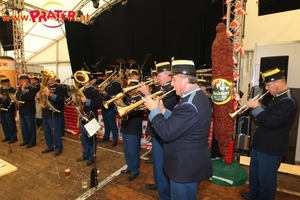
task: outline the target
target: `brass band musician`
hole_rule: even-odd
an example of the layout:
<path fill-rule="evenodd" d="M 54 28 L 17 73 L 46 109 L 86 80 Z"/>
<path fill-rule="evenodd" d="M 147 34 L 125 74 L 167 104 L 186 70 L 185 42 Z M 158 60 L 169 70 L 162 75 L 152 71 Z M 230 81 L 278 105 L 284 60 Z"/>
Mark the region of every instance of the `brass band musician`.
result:
<path fill-rule="evenodd" d="M 146 184 L 146 189 L 155 189 L 157 188 L 159 195 L 161 199 L 170 199 L 170 182 L 169 178 L 163 170 L 163 140 L 159 137 L 150 121 L 148 119 L 146 131 L 146 134 L 152 136 L 152 144 L 153 166 L 154 178 L 155 184 Z M 171 70 L 171 66 L 169 62 L 163 62 L 159 63 L 156 63 L 157 77 L 158 80 L 162 89 L 167 92 L 173 89 L 173 87 L 171 84 L 171 76 L 169 76 Z M 179 96 L 176 95 L 175 91 L 168 94 L 163 100 L 164 106 L 171 110 L 176 106 L 179 101 Z M 141 87 L 138 89 L 146 96 L 150 94 L 149 88 L 143 83 L 140 83 Z"/>
<path fill-rule="evenodd" d="M 110 132 L 112 132 L 113 140 L 112 146 L 117 146 L 118 142 L 118 130 L 115 117 L 116 116 L 116 112 L 112 103 L 107 110 L 103 105 L 101 109 L 105 128 L 105 132 L 102 141 L 108 141 L 110 136 Z M 105 101 L 109 100 L 110 99 L 114 96 L 121 92 L 122 90 L 120 82 L 119 82 L 112 80 L 112 81 L 104 90 L 100 91 L 100 93 Z M 106 73 L 106 78 L 113 74 L 113 70 L 107 70 Z"/>
<path fill-rule="evenodd" d="M 61 118 L 64 116 L 59 112 L 64 110 L 64 91 L 63 87 L 56 83 L 55 82 L 55 76 L 53 72 L 48 70 L 45 70 L 41 72 L 44 73 L 41 83 L 40 90 L 36 95 L 37 99 L 39 99 L 41 103 L 45 100 L 48 106 L 42 108 L 42 114 L 44 129 L 45 140 L 47 145 L 46 149 L 42 151 L 42 155 L 49 152 L 53 152 L 55 149 L 54 155 L 57 156 L 61 154 L 63 149 L 63 145 L 61 137 Z"/>
<path fill-rule="evenodd" d="M 84 114 L 88 115 L 88 119 L 90 120 L 94 118 L 98 121 L 98 108 L 100 108 L 102 104 L 102 102 L 98 90 L 90 84 L 90 79 L 89 78 L 83 82 L 82 81 L 81 87 L 84 87 L 83 91 L 79 94 L 75 94 L 75 92 L 72 96 L 72 101 L 74 102 L 78 102 L 78 101 L 82 102 L 83 106 L 83 114 Z M 93 164 L 95 160 L 96 156 L 96 151 L 97 147 L 95 135 L 91 136 L 93 137 L 88 137 L 88 134 L 85 129 L 84 125 L 89 122 L 84 120 L 86 119 L 80 119 L 80 128 L 82 144 L 83 148 L 82 156 L 75 161 L 80 162 L 87 160 L 86 166 L 89 166 Z M 93 114 L 87 114 L 91 112 Z M 76 99 L 79 98 L 81 99 Z"/>
<path fill-rule="evenodd" d="M 35 116 L 36 112 L 35 101 L 35 96 L 38 91 L 37 91 L 35 87 L 29 84 L 29 78 L 27 74 L 20 74 L 19 77 L 19 83 L 20 87 L 18 89 L 18 97 L 20 97 L 20 100 L 24 101 L 24 104 L 19 104 L 19 109 L 20 121 L 22 133 L 23 141 L 19 146 L 23 146 L 27 145 L 26 148 L 30 148 L 36 145 L 36 131 Z"/>
<path fill-rule="evenodd" d="M 142 110 L 135 110 L 129 113 L 126 120 L 121 120 L 121 128 L 120 132 L 122 133 L 123 138 L 124 152 L 125 160 L 127 165 L 127 169 L 121 171 L 122 175 L 127 173 L 130 174 L 127 180 L 130 181 L 135 179 L 139 174 L 140 168 L 140 147 L 142 131 L 142 122 L 144 111 Z M 114 102 L 116 106 L 120 106 L 124 107 L 141 100 L 141 96 L 137 93 L 136 89 L 127 93 L 125 97 L 124 101 L 120 98 Z M 134 86 L 139 84 L 139 80 L 129 79 L 126 86 Z"/>
<path fill-rule="evenodd" d="M 15 118 L 16 107 L 14 102 L 9 98 L 9 93 L 15 93 L 16 89 L 12 87 L 11 87 L 9 78 L 8 78 L 4 76 L 0 78 L 0 82 L 2 89 L 2 93 L 0 93 L 0 100 L 3 106 L 1 109 L 1 119 L 3 130 L 5 137 L 2 141 L 3 142 L 7 142 L 7 140 L 9 144 L 14 143 L 18 141 L 17 134 L 17 130 Z"/>

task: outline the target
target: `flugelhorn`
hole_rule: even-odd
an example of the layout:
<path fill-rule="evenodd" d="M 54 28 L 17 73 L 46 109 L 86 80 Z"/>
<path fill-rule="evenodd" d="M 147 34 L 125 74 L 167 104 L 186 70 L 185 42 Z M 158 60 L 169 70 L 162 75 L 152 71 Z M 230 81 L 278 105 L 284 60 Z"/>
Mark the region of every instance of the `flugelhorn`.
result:
<path fill-rule="evenodd" d="M 234 112 L 233 113 L 229 113 L 230 117 L 234 118 L 235 116 L 239 114 L 239 115 L 243 113 L 247 110 L 249 109 L 249 106 L 248 108 L 246 104 L 244 105 L 240 108 Z M 252 100 L 261 100 L 265 95 L 269 93 L 269 91 L 268 91 L 263 94 L 259 94 L 255 96 Z"/>
<path fill-rule="evenodd" d="M 167 95 L 176 90 L 175 89 L 174 87 L 173 89 L 168 91 L 169 92 L 164 92 L 163 90 L 164 93 L 158 97 L 158 100 L 160 100 L 164 99 Z M 144 104 L 143 106 L 138 109 L 142 110 L 146 110 L 147 108 Z"/>
<path fill-rule="evenodd" d="M 125 107 L 118 106 L 117 109 L 118 113 L 122 119 L 126 119 L 125 117 L 131 112 L 137 108 L 144 103 L 144 100 L 142 99 L 140 100 L 135 103 L 129 105 Z M 150 96 L 152 98 L 153 98 L 162 94 L 163 94 L 163 91 L 159 90 L 161 91 L 158 91 Z"/>
<path fill-rule="evenodd" d="M 103 100 L 102 103 L 105 108 L 108 109 L 109 105 L 115 101 L 116 100 L 124 97 L 124 93 L 118 93 L 116 96 L 107 101 Z"/>
<path fill-rule="evenodd" d="M 127 88 L 123 88 L 123 93 L 127 93 L 127 92 L 131 91 L 140 87 L 139 83 L 138 85 L 126 87 Z M 157 83 L 159 81 L 153 81 L 152 79 L 150 80 L 149 80 L 143 83 L 146 84 L 144 85 L 150 86 Z"/>

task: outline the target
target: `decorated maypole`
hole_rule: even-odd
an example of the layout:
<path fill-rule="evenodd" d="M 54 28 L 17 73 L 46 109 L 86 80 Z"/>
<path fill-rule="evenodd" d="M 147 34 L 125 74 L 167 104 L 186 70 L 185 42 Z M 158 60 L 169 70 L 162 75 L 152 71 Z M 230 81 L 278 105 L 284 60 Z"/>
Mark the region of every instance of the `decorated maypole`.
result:
<path fill-rule="evenodd" d="M 225 4 L 227 4 L 227 14 L 222 18 L 227 20 L 226 26 L 224 23 L 219 23 L 216 28 L 216 36 L 212 46 L 212 51 L 211 55 L 212 63 L 212 74 L 213 108 L 213 120 L 215 137 L 218 142 L 220 153 L 227 164 L 232 162 L 234 146 L 234 135 L 235 123 L 234 119 L 230 117 L 229 113 L 232 113 L 237 107 L 239 99 L 238 92 L 239 84 L 237 80 L 239 76 L 239 72 L 240 54 L 243 53 L 241 37 L 241 29 L 243 17 L 246 14 L 243 9 L 243 1 L 226 0 Z M 231 22 L 230 16 L 234 16 Z"/>

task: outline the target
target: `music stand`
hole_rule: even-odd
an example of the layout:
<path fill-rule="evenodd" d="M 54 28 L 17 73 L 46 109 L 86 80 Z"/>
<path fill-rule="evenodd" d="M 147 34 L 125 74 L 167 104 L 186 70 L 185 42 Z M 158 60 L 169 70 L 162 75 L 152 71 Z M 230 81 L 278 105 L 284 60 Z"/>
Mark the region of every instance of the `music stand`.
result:
<path fill-rule="evenodd" d="M 96 138 L 95 134 L 100 127 L 100 125 L 96 120 L 96 118 L 91 110 L 88 114 L 84 113 L 82 113 L 76 106 L 76 109 L 79 115 L 80 121 L 80 123 L 79 123 L 83 131 L 83 134 L 86 134 L 89 138 L 92 137 L 93 137 L 93 148 L 95 149 L 94 152 L 95 152 L 93 156 L 94 156 L 94 169 L 98 169 L 96 167 L 96 150 L 97 146 L 96 142 Z M 84 176 L 89 180 L 91 179 L 82 171 L 84 170 L 83 159 L 82 160 L 81 164 L 82 162 L 81 174 L 77 180 L 71 188 L 66 195 L 67 196 L 73 189 L 77 184 L 81 178 L 83 176 Z M 95 185 L 99 184 L 98 183 L 97 180 L 97 174 L 99 173 L 95 173 L 95 178 L 94 176 L 95 182 L 94 186 Z M 88 119 L 89 122 L 84 125 L 82 125 L 81 121 L 86 120 Z M 83 147 L 81 144 L 81 152 L 83 152 Z M 95 188 L 96 191 L 96 186 L 95 187 Z M 95 190 L 95 194 L 96 194 L 96 192 Z"/>

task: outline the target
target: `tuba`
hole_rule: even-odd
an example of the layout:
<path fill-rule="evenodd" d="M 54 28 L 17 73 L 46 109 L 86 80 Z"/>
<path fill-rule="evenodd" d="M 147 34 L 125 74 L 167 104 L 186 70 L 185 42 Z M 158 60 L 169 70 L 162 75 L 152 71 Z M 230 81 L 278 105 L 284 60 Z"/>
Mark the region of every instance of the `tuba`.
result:
<path fill-rule="evenodd" d="M 55 76 L 54 72 L 50 70 L 45 70 L 44 68 L 41 72 L 42 78 L 40 84 L 40 98 L 39 103 L 42 108 L 47 108 L 49 104 L 48 97 L 45 93 L 45 91 L 47 88 L 47 83 L 50 78 L 54 78 Z"/>
<path fill-rule="evenodd" d="M 89 75 L 88 77 L 89 72 L 81 70 L 80 71 L 76 71 L 74 75 L 75 84 L 74 88 L 75 86 L 74 92 L 76 96 L 76 101 L 75 103 L 79 110 L 82 111 L 83 111 L 84 107 L 84 105 L 81 100 L 81 98 L 83 95 L 84 86 L 83 85 L 80 89 L 80 85 L 86 84 L 89 80 Z"/>

